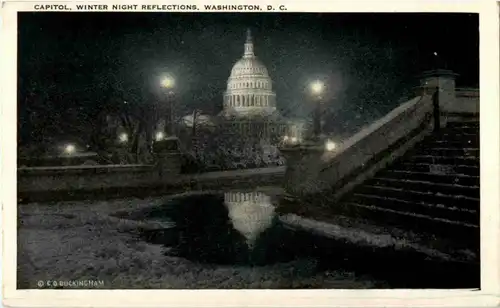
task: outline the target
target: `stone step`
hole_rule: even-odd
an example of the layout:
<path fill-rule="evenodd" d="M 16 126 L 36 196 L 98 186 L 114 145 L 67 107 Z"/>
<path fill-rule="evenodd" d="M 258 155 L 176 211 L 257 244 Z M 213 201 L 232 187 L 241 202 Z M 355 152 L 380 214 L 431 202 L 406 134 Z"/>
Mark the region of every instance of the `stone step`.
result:
<path fill-rule="evenodd" d="M 363 205 L 377 207 L 380 211 L 387 210 L 400 212 L 410 216 L 413 215 L 416 217 L 423 215 L 433 218 L 438 221 L 444 220 L 448 221 L 452 221 L 463 224 L 479 225 L 479 211 L 466 211 L 450 209 L 438 204 L 420 203 L 388 197 L 366 194 L 353 194 L 352 198 L 348 199 L 348 203 L 353 203 Z"/>
<path fill-rule="evenodd" d="M 479 148 L 455 148 L 445 146 L 440 148 L 434 147 L 428 148 L 423 146 L 416 149 L 414 153 L 417 155 L 430 155 L 434 156 L 457 157 L 470 157 L 479 158 Z"/>
<path fill-rule="evenodd" d="M 474 127 L 469 127 L 466 126 L 462 127 L 446 127 L 441 129 L 439 133 L 441 135 L 447 134 L 456 135 L 475 135 L 479 136 L 479 129 Z"/>
<path fill-rule="evenodd" d="M 403 171 L 393 170 L 387 169 L 389 170 L 384 170 L 377 174 L 377 177 L 390 178 L 388 179 L 409 180 L 429 182 L 439 184 L 445 184 L 467 186 L 474 187 L 478 187 L 480 180 L 479 176 L 470 176 L 462 174 L 441 174 L 425 172 Z"/>
<path fill-rule="evenodd" d="M 431 139 L 445 141 L 452 142 L 466 140 L 466 141 L 471 140 L 474 142 L 479 142 L 480 138 L 479 132 L 478 132 L 471 134 L 458 133 L 448 132 L 445 131 L 438 134 L 435 134 L 430 137 L 429 140 Z"/>
<path fill-rule="evenodd" d="M 429 164 L 444 165 L 457 165 L 464 166 L 479 167 L 479 158 L 475 157 L 463 156 L 449 157 L 445 156 L 425 155 L 409 155 L 408 157 L 404 157 L 400 160 L 401 162 L 417 164 L 426 164 L 431 165 Z"/>
<path fill-rule="evenodd" d="M 466 241 L 475 242 L 479 233 L 480 210 L 479 167 L 479 123 L 475 121 L 466 123 L 450 123 L 437 134 L 430 135 L 387 168 L 377 173 L 375 177 L 366 181 L 343 199 L 338 207 L 340 211 L 344 211 L 350 215 L 382 222 L 387 225 L 397 225 L 408 230 L 421 230 L 425 232 L 432 230 L 438 234 L 445 234 Z"/>
<path fill-rule="evenodd" d="M 426 181 L 417 181 L 405 179 L 393 179 L 376 177 L 364 183 L 364 184 L 374 186 L 379 186 L 397 188 L 403 189 L 411 191 L 422 191 L 435 193 L 441 193 L 447 195 L 461 195 L 472 198 L 479 199 L 480 197 L 480 191 L 479 187 L 462 186 L 458 185 L 443 184 Z"/>
<path fill-rule="evenodd" d="M 457 128 L 466 127 L 471 127 L 479 129 L 480 125 L 479 121 L 465 121 L 463 122 L 450 122 L 446 123 L 446 128 L 452 128 L 459 127 Z"/>
<path fill-rule="evenodd" d="M 449 195 L 441 193 L 436 193 L 431 191 L 415 190 L 410 190 L 403 188 L 366 185 L 363 185 L 354 191 L 355 196 L 359 194 L 381 197 L 380 201 L 384 203 L 384 198 L 388 198 L 406 201 L 418 204 L 426 204 L 433 205 L 455 211 L 479 211 L 479 198 L 474 198 L 461 195 Z"/>
<path fill-rule="evenodd" d="M 461 227 L 466 228 L 478 228 L 478 224 L 464 221 L 460 221 L 447 218 L 438 217 L 435 212 L 430 212 L 426 214 L 422 213 L 409 212 L 404 209 L 393 209 L 386 207 L 381 207 L 376 205 L 361 203 L 351 202 L 347 205 L 355 207 L 359 210 L 362 209 L 368 210 L 372 212 L 378 212 L 392 215 L 398 217 L 397 219 L 401 223 L 406 220 L 413 219 L 417 223 L 432 222 L 437 224 L 441 224 L 441 228 L 447 228 L 451 226 Z"/>
<path fill-rule="evenodd" d="M 479 148 L 479 139 L 477 138 L 462 138 L 455 140 L 445 140 L 437 138 L 433 138 L 433 139 L 428 141 L 421 145 L 424 147 L 431 148 L 450 148 L 454 149 L 471 148 Z"/>
<path fill-rule="evenodd" d="M 464 243 L 470 243 L 471 247 L 478 245 L 479 231 L 479 227 L 473 224 L 468 224 L 458 221 L 454 221 L 443 219 L 435 218 L 431 216 L 406 212 L 360 203 L 351 202 L 349 201 L 339 206 L 343 211 L 345 216 L 360 217 L 391 227 L 392 226 L 397 227 L 417 233 L 439 234 L 440 237 L 456 239 Z"/>
<path fill-rule="evenodd" d="M 455 173 L 468 175 L 471 176 L 480 176 L 480 170 L 478 166 L 472 166 L 452 164 L 436 164 L 416 163 L 412 163 L 402 162 L 391 166 L 391 170 L 404 171 L 423 172 L 427 172 L 431 173 L 433 172 L 450 173 L 455 174 Z"/>

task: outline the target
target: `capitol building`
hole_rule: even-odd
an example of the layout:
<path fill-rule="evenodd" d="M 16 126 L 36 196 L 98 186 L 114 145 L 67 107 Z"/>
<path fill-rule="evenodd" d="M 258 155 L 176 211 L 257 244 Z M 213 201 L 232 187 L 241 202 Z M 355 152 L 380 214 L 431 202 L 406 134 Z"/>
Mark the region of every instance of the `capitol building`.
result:
<path fill-rule="evenodd" d="M 226 132 L 240 133 L 251 138 L 257 138 L 265 142 L 275 143 L 278 139 L 283 137 L 286 133 L 287 122 L 278 112 L 276 106 L 276 94 L 273 90 L 272 82 L 267 69 L 263 63 L 259 60 L 255 54 L 253 40 L 250 30 L 247 30 L 246 40 L 244 44 L 244 49 L 243 56 L 234 64 L 227 82 L 227 88 L 223 95 L 223 110 L 218 116 L 220 124 L 224 127 Z"/>

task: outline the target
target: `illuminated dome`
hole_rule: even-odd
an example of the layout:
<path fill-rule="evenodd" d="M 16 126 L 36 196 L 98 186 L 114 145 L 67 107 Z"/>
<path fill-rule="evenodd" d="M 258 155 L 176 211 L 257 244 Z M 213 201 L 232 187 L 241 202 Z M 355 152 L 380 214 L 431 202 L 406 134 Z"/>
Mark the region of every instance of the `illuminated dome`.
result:
<path fill-rule="evenodd" d="M 271 81 L 266 68 L 260 60 L 255 57 L 251 58 L 246 58 L 244 57 L 236 62 L 232 69 L 229 81 L 238 81 L 234 79 L 249 77 L 252 78 L 256 78 L 266 79 L 262 81 Z"/>
<path fill-rule="evenodd" d="M 254 54 L 254 47 L 250 30 L 248 30 L 246 41 L 244 45 L 244 53 L 242 58 L 236 62 L 232 69 L 227 84 L 227 89 L 224 95 L 224 109 L 223 113 L 226 115 L 244 116 L 253 115 L 270 115 L 276 112 L 276 96 L 272 89 L 272 81 L 265 66 Z"/>

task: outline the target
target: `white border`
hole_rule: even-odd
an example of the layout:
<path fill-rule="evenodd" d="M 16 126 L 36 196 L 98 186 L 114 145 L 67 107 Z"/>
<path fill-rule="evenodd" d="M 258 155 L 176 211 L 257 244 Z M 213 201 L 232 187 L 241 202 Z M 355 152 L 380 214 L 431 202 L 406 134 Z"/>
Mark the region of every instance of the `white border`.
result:
<path fill-rule="evenodd" d="M 499 10 L 496 2 L 492 0 L 474 1 L 443 0 L 439 1 L 418 0 L 398 1 L 370 0 L 316 1 L 285 1 L 273 2 L 251 1 L 260 4 L 285 4 L 289 12 L 480 12 L 481 150 L 481 258 L 482 266 L 481 291 L 459 290 L 421 290 L 369 290 L 295 290 L 285 291 L 231 290 L 203 291 L 137 290 L 94 291 L 72 290 L 16 290 L 16 152 L 16 92 L 17 68 L 15 59 L 17 54 L 17 11 L 31 11 L 34 2 L 15 1 L 2 3 L 2 11 L 0 68 L 1 118 L 0 152 L 1 166 L 0 196 L 3 209 L 3 252 L 4 304 L 11 306 L 48 307 L 62 306 L 75 307 L 121 307 L 125 304 L 131 307 L 171 306 L 180 307 L 210 307 L 267 306 L 309 307 L 338 306 L 361 307 L 390 307 L 413 306 L 425 307 L 446 306 L 496 306 L 499 302 L 498 297 L 500 286 L 500 232 L 499 156 L 500 146 L 499 47 Z M 156 4 L 166 4 L 159 1 L 117 2 L 113 3 Z M 218 1 L 218 4 L 248 4 L 246 0 L 234 1 Z M 200 6 L 209 3 L 196 0 L 189 3 Z M 74 6 L 75 2 L 63 2 Z M 92 3 L 112 3 L 102 1 Z M 47 4 L 51 2 L 37 2 Z"/>

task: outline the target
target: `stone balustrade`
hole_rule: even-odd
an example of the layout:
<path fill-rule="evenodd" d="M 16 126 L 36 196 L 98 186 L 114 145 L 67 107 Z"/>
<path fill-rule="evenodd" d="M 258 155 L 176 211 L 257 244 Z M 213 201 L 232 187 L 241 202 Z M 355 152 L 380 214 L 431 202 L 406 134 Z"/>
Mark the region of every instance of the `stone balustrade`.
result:
<path fill-rule="evenodd" d="M 136 196 L 145 197 L 199 190 L 225 189 L 229 187 L 253 187 L 279 184 L 282 180 L 285 171 L 285 167 L 275 167 L 240 170 L 209 172 L 197 174 L 180 174 L 176 173 L 177 168 L 160 170 L 160 165 L 106 165 L 102 166 L 43 167 L 18 168 L 18 200 L 24 202 L 59 200 L 75 200 L 91 198 L 103 199 L 114 198 L 122 198 L 130 196 Z"/>
<path fill-rule="evenodd" d="M 327 151 L 322 144 L 304 146 L 288 147 L 283 148 L 282 151 L 287 160 L 287 170 L 285 176 L 285 191 L 289 194 L 297 196 L 304 196 L 335 188 L 339 194 L 345 192 L 348 188 L 363 180 L 368 176 L 384 166 L 416 143 L 432 129 L 432 97 L 427 95 L 415 98 L 400 106 L 382 118 L 365 128 L 342 143 L 334 151 Z"/>
<path fill-rule="evenodd" d="M 460 121 L 478 117 L 479 111 L 479 89 L 471 89 L 455 88 L 455 78 L 459 75 L 447 70 L 435 70 L 422 73 L 417 97 L 401 105 L 382 118 L 363 129 L 331 150 L 326 149 L 324 141 L 293 146 L 286 146 L 281 149 L 287 161 L 287 170 L 285 175 L 284 184 L 285 191 L 291 196 L 302 197 L 328 190 L 334 191 L 334 199 L 338 198 L 388 164 L 412 147 L 433 129 L 434 124 L 439 124 L 442 128 L 449 120 Z M 440 116 L 440 122 L 431 121 L 436 111 Z M 439 109 L 433 109 L 433 97 L 434 93 Z"/>
<path fill-rule="evenodd" d="M 161 176 L 159 167 L 150 165 L 105 165 L 101 166 L 75 166 L 53 167 L 38 167 L 18 168 L 17 174 L 18 192 L 60 191 L 83 190 L 97 190 L 118 187 L 124 188 L 141 186 L 153 183 L 170 182 L 174 181 L 177 175 L 172 172 L 169 175 Z"/>
<path fill-rule="evenodd" d="M 450 114 L 472 114 L 477 116 L 479 113 L 480 103 L 479 94 L 479 89 L 473 89 L 457 88 L 455 92 L 455 101 L 444 109 L 443 112 Z"/>

